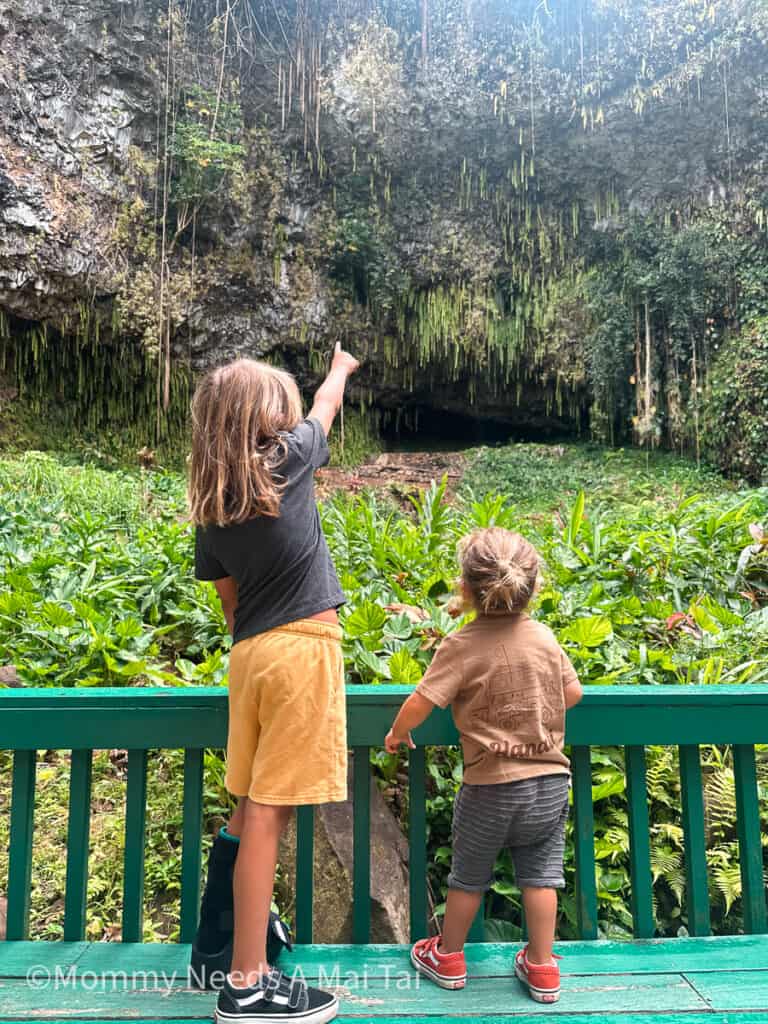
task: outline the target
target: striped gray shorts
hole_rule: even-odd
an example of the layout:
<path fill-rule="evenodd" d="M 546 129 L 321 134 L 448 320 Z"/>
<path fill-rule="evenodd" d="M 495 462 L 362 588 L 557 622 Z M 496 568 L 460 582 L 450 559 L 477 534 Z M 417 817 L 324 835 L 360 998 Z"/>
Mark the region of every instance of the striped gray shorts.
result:
<path fill-rule="evenodd" d="M 448 881 L 448 887 L 470 891 L 485 891 L 492 885 L 495 862 L 500 851 L 508 847 L 514 864 L 516 881 L 519 887 L 563 888 L 564 884 L 563 861 L 570 778 L 565 773 L 487 785 L 462 785 L 456 799 L 453 818 L 453 851 L 452 868 Z"/>

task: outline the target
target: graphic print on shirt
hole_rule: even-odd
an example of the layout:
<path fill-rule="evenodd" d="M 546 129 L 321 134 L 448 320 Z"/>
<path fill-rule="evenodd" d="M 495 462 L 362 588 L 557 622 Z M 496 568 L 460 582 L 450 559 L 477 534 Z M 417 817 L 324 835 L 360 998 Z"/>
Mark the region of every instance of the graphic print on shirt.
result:
<path fill-rule="evenodd" d="M 535 758 L 557 747 L 552 731 L 557 719 L 556 692 L 559 686 L 555 680 L 544 680 L 532 685 L 515 685 L 516 681 L 503 644 L 499 643 L 496 647 L 492 674 L 486 682 L 486 703 L 473 709 L 473 717 L 477 722 L 491 727 L 492 731 L 502 731 L 508 735 L 491 741 L 487 748 L 498 757 L 513 758 Z M 541 727 L 545 738 L 541 739 Z"/>

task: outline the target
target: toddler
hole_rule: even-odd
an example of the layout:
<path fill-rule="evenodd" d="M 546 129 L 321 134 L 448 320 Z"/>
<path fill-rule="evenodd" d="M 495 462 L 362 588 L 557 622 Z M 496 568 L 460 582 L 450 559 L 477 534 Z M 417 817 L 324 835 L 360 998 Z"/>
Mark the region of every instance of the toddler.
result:
<path fill-rule="evenodd" d="M 469 624 L 443 640 L 427 673 L 401 708 L 384 744 L 393 753 L 403 744 L 414 747 L 410 732 L 427 719 L 433 708 L 451 706 L 463 749 L 464 774 L 453 812 L 453 856 L 442 935 L 418 941 L 410 951 L 415 968 L 445 989 L 463 988 L 466 982 L 466 965 L 463 950 L 470 926 L 492 881 L 495 861 L 502 848 L 509 848 L 522 895 L 529 941 L 515 956 L 515 973 L 535 1001 L 553 1003 L 560 995 L 559 969 L 553 954 L 558 889 L 563 887 L 564 830 L 568 812 L 570 766 L 563 752 L 566 710 L 580 701 L 583 692 L 571 663 L 547 627 L 524 612 L 539 585 L 539 557 L 534 547 L 519 534 L 497 527 L 476 530 L 459 543 L 462 597 L 478 614 Z"/>

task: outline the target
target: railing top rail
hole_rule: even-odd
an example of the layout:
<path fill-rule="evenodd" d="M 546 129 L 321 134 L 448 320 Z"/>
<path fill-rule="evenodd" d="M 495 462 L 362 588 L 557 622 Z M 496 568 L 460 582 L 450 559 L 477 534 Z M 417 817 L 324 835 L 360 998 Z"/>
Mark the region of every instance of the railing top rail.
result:
<path fill-rule="evenodd" d="M 59 702 L 63 698 L 79 706 L 153 706 L 156 701 L 180 702 L 184 706 L 191 704 L 217 704 L 226 698 L 226 686 L 184 686 L 162 687 L 53 687 L 0 689 L 0 700 L 11 706 L 33 705 L 38 708 Z M 696 705 L 701 704 L 727 706 L 734 702 L 768 706 L 768 683 L 741 683 L 743 684 L 679 685 L 634 685 L 586 686 L 584 692 L 584 704 L 593 706 L 616 705 Z M 373 685 L 347 684 L 347 699 L 356 704 L 385 704 L 396 706 L 414 687 L 410 684 L 379 684 Z"/>
<path fill-rule="evenodd" d="M 222 687 L 180 687 L 176 688 L 85 688 L 13 689 L 0 691 L 0 749 L 63 749 L 121 747 L 132 749 L 216 747 L 224 744 L 226 735 L 226 689 Z M 683 744 L 710 743 L 768 743 L 768 684 L 699 686 L 634 686 L 586 687 L 583 702 L 568 715 L 567 742 L 576 745 Z M 412 687 L 396 685 L 363 686 L 348 686 L 349 740 L 351 745 L 380 745 L 397 708 Z M 449 711 L 435 713 L 415 735 L 416 743 L 442 745 L 456 742 L 457 736 Z"/>

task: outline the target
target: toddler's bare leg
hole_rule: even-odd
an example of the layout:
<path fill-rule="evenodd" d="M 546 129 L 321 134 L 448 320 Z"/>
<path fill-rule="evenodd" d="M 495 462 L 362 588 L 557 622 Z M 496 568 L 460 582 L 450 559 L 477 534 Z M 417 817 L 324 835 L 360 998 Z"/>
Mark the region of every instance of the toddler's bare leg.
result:
<path fill-rule="evenodd" d="M 550 964 L 555 932 L 557 912 L 557 893 L 555 889 L 549 888 L 527 887 L 522 890 L 523 902 L 528 933 L 528 959 L 533 964 Z"/>
<path fill-rule="evenodd" d="M 484 895 L 484 892 L 472 892 L 461 889 L 451 888 L 448 892 L 442 935 L 439 951 L 445 953 L 459 952 L 463 950 L 470 928 L 479 908 Z"/>
<path fill-rule="evenodd" d="M 294 808 L 259 804 L 246 800 L 240 823 L 240 846 L 234 872 L 234 944 L 231 974 L 235 986 L 244 987 L 256 983 L 262 974 L 269 970 L 266 952 L 266 938 L 277 862 L 279 838 Z"/>

